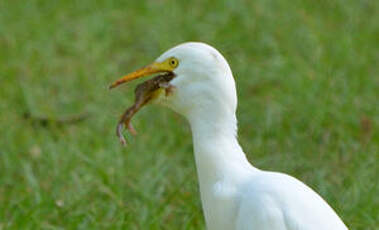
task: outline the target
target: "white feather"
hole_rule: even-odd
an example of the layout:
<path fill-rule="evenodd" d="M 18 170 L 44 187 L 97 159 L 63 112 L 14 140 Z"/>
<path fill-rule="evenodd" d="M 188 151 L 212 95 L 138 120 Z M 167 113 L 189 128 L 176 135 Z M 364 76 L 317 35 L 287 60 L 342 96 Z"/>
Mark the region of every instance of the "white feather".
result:
<path fill-rule="evenodd" d="M 170 83 L 176 87 L 173 95 L 162 99 L 161 102 L 186 117 L 191 125 L 197 170 L 200 187 L 202 205 L 204 212 L 207 226 L 209 230 L 329 230 L 343 230 L 347 228 L 331 207 L 314 191 L 298 180 L 285 174 L 260 170 L 252 166 L 248 161 L 237 140 L 237 122 L 235 113 L 237 105 L 237 100 L 235 84 L 229 65 L 221 54 L 215 49 L 206 44 L 193 42 L 180 45 L 169 50 L 156 60 L 161 61 L 169 57 L 176 57 L 179 61 L 179 65 L 174 72 L 177 76 Z"/>

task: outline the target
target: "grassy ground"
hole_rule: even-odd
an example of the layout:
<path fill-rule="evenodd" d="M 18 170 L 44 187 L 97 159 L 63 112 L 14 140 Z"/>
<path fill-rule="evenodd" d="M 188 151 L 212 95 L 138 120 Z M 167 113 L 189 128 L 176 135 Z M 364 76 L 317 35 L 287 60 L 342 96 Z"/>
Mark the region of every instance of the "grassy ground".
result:
<path fill-rule="evenodd" d="M 379 212 L 378 184 L 379 108 L 378 46 L 379 26 L 378 1 L 363 0 L 279 1 L 266 0 L 248 1 L 118 1 L 112 0 L 92 1 L 2 0 L 0 6 L 0 229 L 204 229 L 189 127 L 184 119 L 170 111 L 154 106 L 147 107 L 133 120 L 139 134 L 127 148 L 121 148 L 114 133 L 118 117 L 131 102 L 133 85 L 109 92 L 106 86 L 120 75 L 150 62 L 162 52 L 179 43 L 191 40 L 207 42 L 221 51 L 230 63 L 237 81 L 239 101 L 238 117 L 240 142 L 252 163 L 259 168 L 289 173 L 304 181 L 323 196 L 336 210 L 350 229 L 377 229 Z M 51 121 L 77 115 L 85 112 L 90 116 L 82 122 L 71 124 L 55 122 L 46 123 L 35 121 L 43 117 Z"/>

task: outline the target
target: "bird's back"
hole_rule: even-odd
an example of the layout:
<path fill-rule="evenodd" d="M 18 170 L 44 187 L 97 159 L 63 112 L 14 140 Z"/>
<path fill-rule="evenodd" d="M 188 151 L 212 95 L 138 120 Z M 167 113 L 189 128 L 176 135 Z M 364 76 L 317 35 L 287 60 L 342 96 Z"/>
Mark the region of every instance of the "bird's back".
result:
<path fill-rule="evenodd" d="M 257 229 L 262 230 L 316 230 L 346 230 L 347 228 L 331 207 L 314 191 L 299 180 L 285 174 L 279 173 L 261 171 L 250 178 L 248 182 L 241 188 L 241 193 L 239 209 L 236 222 L 236 230 L 253 230 Z"/>

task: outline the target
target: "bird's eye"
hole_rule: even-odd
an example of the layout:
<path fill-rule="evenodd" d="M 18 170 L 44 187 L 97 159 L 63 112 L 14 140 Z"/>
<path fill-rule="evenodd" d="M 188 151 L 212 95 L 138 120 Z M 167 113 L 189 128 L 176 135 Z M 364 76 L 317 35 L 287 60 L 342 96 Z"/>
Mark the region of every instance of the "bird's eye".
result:
<path fill-rule="evenodd" d="M 172 68 L 176 68 L 177 67 L 179 63 L 177 59 L 173 57 L 169 59 L 169 64 Z"/>

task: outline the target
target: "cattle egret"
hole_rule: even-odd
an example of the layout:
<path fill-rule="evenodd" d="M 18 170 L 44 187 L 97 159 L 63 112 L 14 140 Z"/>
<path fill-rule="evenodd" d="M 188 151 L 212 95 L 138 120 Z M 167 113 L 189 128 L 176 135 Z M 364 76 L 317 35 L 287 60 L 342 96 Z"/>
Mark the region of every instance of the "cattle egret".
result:
<path fill-rule="evenodd" d="M 189 121 L 192 133 L 195 159 L 200 189 L 201 201 L 208 230 L 343 230 L 348 229 L 335 212 L 317 193 L 300 181 L 286 174 L 261 170 L 251 165 L 248 161 L 237 139 L 237 121 L 236 116 L 237 100 L 235 82 L 230 68 L 226 60 L 215 48 L 203 43 L 190 42 L 182 44 L 170 49 L 157 58 L 155 62 L 123 77 L 110 86 L 112 88 L 127 81 L 154 74 L 170 74 L 174 77 L 161 87 L 171 87 L 171 93 L 158 93 L 151 100 L 157 103 L 167 106 L 183 116 Z"/>

